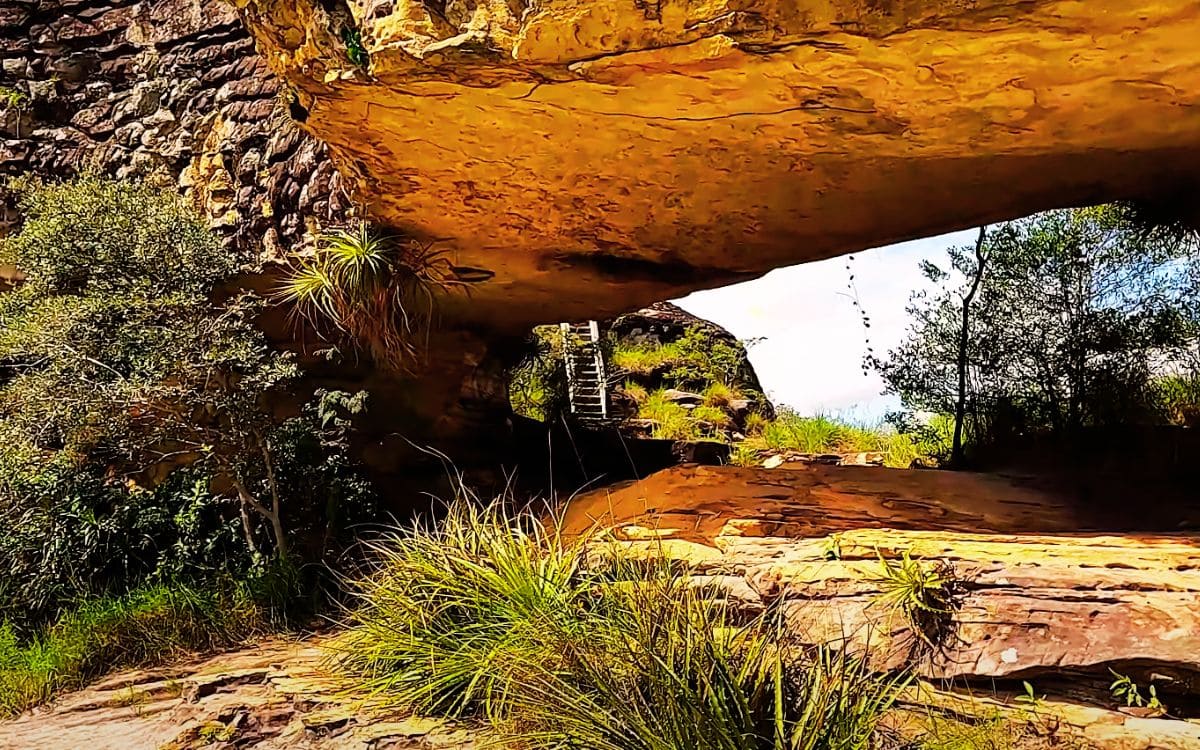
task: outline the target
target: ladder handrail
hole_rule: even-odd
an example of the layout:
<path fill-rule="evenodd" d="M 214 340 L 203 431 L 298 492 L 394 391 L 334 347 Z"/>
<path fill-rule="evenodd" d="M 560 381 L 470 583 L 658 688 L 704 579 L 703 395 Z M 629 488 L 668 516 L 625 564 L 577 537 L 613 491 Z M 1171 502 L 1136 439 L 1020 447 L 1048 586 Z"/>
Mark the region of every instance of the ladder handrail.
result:
<path fill-rule="evenodd" d="M 568 404 L 570 413 L 581 418 L 607 420 L 609 415 L 608 408 L 607 380 L 598 321 L 590 320 L 585 324 L 559 323 L 563 339 L 563 355 L 566 372 Z"/>

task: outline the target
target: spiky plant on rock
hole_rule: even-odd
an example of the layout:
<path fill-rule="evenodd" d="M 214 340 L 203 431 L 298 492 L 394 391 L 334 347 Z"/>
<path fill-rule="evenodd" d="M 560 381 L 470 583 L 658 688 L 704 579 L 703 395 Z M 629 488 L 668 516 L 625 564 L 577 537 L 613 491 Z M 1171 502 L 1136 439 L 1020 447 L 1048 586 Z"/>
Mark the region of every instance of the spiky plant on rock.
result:
<path fill-rule="evenodd" d="M 381 234 L 362 221 L 352 229 L 334 230 L 321 236 L 314 256 L 301 264 L 284 282 L 277 296 L 295 304 L 296 313 L 318 331 L 333 330 L 346 335 L 369 352 L 376 361 L 395 370 L 408 371 L 419 358 L 436 315 L 436 302 L 438 293 L 460 285 L 448 260 L 429 245 Z"/>

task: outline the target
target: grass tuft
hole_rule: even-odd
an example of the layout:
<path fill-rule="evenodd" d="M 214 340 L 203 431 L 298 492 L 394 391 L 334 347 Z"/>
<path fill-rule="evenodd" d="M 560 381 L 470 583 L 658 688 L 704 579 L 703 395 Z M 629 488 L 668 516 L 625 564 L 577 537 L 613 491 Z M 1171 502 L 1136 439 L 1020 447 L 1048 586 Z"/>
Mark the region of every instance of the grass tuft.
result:
<path fill-rule="evenodd" d="M 737 389 L 720 382 L 712 382 L 704 390 L 702 394 L 705 406 L 725 409 L 729 407 L 732 402 L 742 398 L 742 394 Z"/>
<path fill-rule="evenodd" d="M 360 687 L 385 702 L 446 716 L 493 715 L 502 710 L 508 695 L 521 676 L 516 666 L 556 659 L 557 639 L 571 631 L 587 589 L 579 574 L 580 552 L 529 514 L 511 514 L 498 503 L 480 509 L 464 500 L 452 505 L 445 519 L 435 526 L 421 524 L 390 534 L 372 545 L 379 561 L 372 575 L 352 585 L 362 605 L 352 615 L 351 627 L 335 646 L 338 668 L 352 676 Z"/>
<path fill-rule="evenodd" d="M 953 615 L 957 608 L 957 594 L 958 582 L 948 564 L 943 561 L 932 564 L 913 559 L 906 549 L 898 560 L 889 560 L 877 551 L 881 570 L 875 581 L 882 587 L 877 601 L 893 608 L 903 616 L 917 637 L 928 647 L 937 648 L 943 645 L 953 626 Z"/>
<path fill-rule="evenodd" d="M 700 437 L 699 429 L 688 409 L 666 398 L 664 389 L 659 389 L 649 394 L 639 405 L 638 418 L 654 421 L 655 425 L 652 434 L 654 438 L 678 440 L 691 440 Z"/>
<path fill-rule="evenodd" d="M 0 714 L 10 716 L 47 701 L 61 691 L 80 688 L 89 681 L 113 669 L 154 664 L 189 654 L 233 645 L 262 630 L 259 611 L 245 591 L 206 590 L 175 584 L 148 586 L 122 597 L 110 597 L 89 601 L 63 616 L 56 624 L 27 643 L 22 643 L 8 624 L 0 625 Z"/>
<path fill-rule="evenodd" d="M 685 354 L 677 342 L 663 344 L 647 343 L 616 346 L 611 356 L 610 364 L 618 370 L 634 375 L 647 376 L 677 364 L 683 360 Z"/>
<path fill-rule="evenodd" d="M 498 746 L 535 750 L 566 747 L 594 750 L 869 750 L 879 722 L 906 681 L 872 676 L 862 662 L 840 651 L 804 649 L 786 642 L 773 615 L 745 620 L 729 602 L 693 586 L 687 573 L 663 563 L 623 561 L 616 549 L 570 545 L 532 516 L 505 512 L 501 503 L 481 508 L 459 502 L 444 523 L 420 525 L 392 534 L 375 545 L 382 562 L 372 576 L 355 587 L 363 600 L 351 629 L 337 646 L 337 662 L 358 687 L 386 705 L 483 723 Z"/>

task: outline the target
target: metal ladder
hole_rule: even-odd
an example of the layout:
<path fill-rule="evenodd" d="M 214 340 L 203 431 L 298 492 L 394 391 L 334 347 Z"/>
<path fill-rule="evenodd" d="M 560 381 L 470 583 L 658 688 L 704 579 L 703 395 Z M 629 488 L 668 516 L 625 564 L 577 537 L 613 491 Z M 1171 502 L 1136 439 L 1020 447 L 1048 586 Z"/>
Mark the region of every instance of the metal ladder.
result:
<path fill-rule="evenodd" d="M 581 422 L 602 422 L 607 420 L 609 414 L 608 405 L 607 378 L 602 350 L 599 344 L 600 334 L 598 321 L 592 320 L 582 324 L 560 323 L 563 340 L 563 353 L 566 371 L 570 415 Z"/>

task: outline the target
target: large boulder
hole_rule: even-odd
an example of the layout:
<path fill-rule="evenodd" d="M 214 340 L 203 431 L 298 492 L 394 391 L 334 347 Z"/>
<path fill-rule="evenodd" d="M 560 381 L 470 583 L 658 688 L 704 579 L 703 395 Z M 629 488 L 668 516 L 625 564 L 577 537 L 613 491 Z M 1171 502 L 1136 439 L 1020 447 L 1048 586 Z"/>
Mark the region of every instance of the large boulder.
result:
<path fill-rule="evenodd" d="M 324 141 L 356 193 L 379 221 L 437 243 L 462 265 L 492 272 L 458 312 L 494 327 L 604 317 L 692 290 L 747 278 L 776 267 L 1064 206 L 1141 196 L 1195 182 L 1200 163 L 1200 10 L 1192 0 L 833 0 L 795 3 L 680 0 L 566 0 L 427 3 L 412 0 L 235 0 L 268 63 L 296 89 L 309 131 Z"/>

